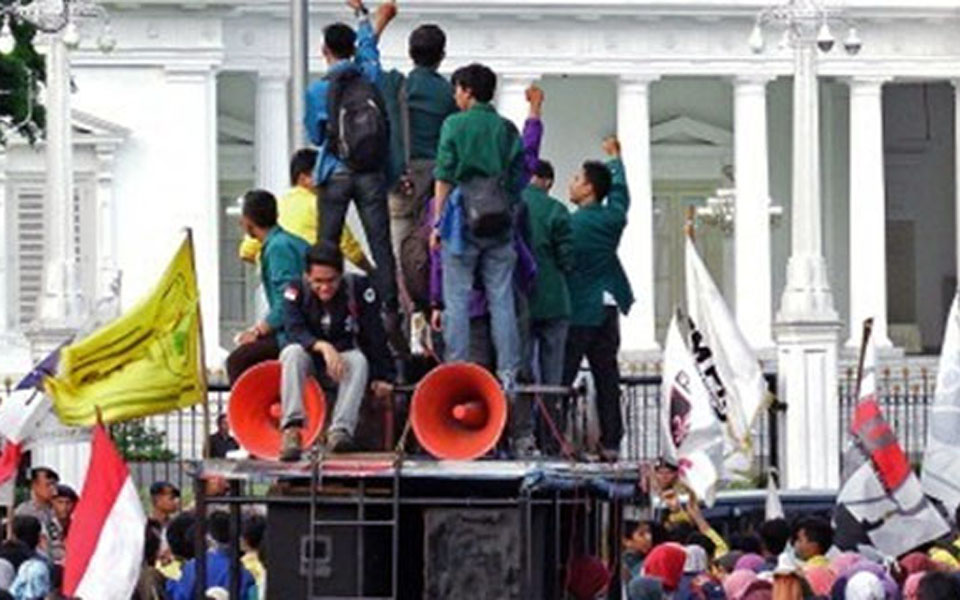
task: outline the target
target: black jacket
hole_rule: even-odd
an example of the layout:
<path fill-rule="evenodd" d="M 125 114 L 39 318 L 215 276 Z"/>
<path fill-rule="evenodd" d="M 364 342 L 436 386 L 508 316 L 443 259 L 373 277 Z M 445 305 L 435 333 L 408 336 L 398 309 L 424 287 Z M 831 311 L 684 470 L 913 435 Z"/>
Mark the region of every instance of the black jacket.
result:
<path fill-rule="evenodd" d="M 346 273 L 335 296 L 326 305 L 311 291 L 308 284 L 303 278 L 290 284 L 284 292 L 284 329 L 290 343 L 301 344 L 309 353 L 317 340 L 327 341 L 340 352 L 359 348 L 369 363 L 371 380 L 393 381 L 396 375 L 394 362 L 387 344 L 387 338 L 381 318 L 379 298 L 367 278 Z M 322 356 L 311 352 L 317 373 L 323 374 L 327 371 Z"/>

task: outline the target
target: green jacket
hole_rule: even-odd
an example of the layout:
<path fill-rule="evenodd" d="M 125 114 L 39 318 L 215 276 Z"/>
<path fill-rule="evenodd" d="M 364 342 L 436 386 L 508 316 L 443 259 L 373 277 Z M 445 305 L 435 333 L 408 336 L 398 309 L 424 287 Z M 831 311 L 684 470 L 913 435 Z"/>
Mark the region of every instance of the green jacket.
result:
<path fill-rule="evenodd" d="M 567 279 L 574 266 L 573 244 L 570 213 L 562 203 L 548 195 L 543 189 L 530 185 L 523 191 L 523 199 L 527 207 L 530 232 L 530 245 L 536 259 L 537 273 L 529 308 L 531 318 L 535 320 L 560 319 L 569 319 L 571 315 L 571 305 Z"/>
<path fill-rule="evenodd" d="M 435 159 L 442 125 L 446 118 L 458 110 L 454 98 L 454 90 L 449 81 L 432 69 L 424 67 L 416 67 L 407 75 L 406 86 L 410 129 L 411 159 Z"/>
<path fill-rule="evenodd" d="M 276 331 L 282 347 L 282 331 L 284 306 L 283 295 L 288 285 L 292 282 L 299 281 L 304 271 L 306 254 L 309 244 L 300 237 L 290 234 L 279 226 L 274 226 L 264 240 L 261 255 L 261 277 L 269 308 L 265 320 L 272 330 Z"/>
<path fill-rule="evenodd" d="M 626 224 L 629 205 L 629 196 L 622 160 L 616 159 L 608 163 L 612 176 L 612 186 L 606 201 L 578 209 L 571 217 L 573 236 L 573 248 L 576 264 L 568 279 L 571 295 L 572 311 L 571 326 L 599 326 L 603 319 L 603 293 L 608 292 L 614 297 L 621 312 L 627 314 L 634 300 L 629 282 L 617 255 L 618 246 Z"/>
<path fill-rule="evenodd" d="M 457 185 L 476 177 L 490 177 L 504 175 L 506 188 L 518 198 L 525 184 L 523 146 L 516 125 L 500 116 L 492 106 L 486 103 L 477 103 L 470 109 L 450 116 L 445 120 L 441 131 L 434 173 L 436 179 Z"/>

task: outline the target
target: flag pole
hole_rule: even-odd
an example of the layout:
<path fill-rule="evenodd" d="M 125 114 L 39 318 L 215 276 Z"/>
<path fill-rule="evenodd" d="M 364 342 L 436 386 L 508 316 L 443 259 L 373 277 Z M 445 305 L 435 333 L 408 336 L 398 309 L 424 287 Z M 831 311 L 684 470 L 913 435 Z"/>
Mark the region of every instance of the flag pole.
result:
<path fill-rule="evenodd" d="M 203 390 L 202 412 L 203 416 L 203 450 L 202 455 L 204 459 L 208 459 L 210 454 L 209 440 L 210 426 L 210 417 L 208 391 L 209 386 L 207 373 L 204 330 L 199 285 L 197 285 L 197 313 L 200 349 L 199 347 L 201 379 Z M 198 276 L 193 239 L 192 228 L 186 227 L 187 240 L 190 248 L 190 256 L 194 277 Z"/>
<path fill-rule="evenodd" d="M 692 205 L 688 205 L 685 210 L 684 234 L 693 242 L 695 240 L 695 223 L 696 207 Z"/>
<path fill-rule="evenodd" d="M 859 402 L 866 350 L 869 339 L 872 332 L 873 319 L 872 317 L 865 320 L 863 324 L 863 333 L 858 361 L 857 374 L 855 393 L 855 399 Z"/>

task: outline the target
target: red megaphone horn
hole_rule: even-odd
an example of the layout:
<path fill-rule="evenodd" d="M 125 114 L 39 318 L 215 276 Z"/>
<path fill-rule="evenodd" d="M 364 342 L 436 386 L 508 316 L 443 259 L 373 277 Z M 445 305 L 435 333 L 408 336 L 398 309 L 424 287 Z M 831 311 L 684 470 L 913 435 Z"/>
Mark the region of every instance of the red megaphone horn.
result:
<path fill-rule="evenodd" d="M 499 383 L 488 371 L 474 364 L 458 362 L 441 365 L 426 375 L 416 388 L 411 402 L 410 419 L 415 436 L 423 448 L 436 458 L 468 460 L 482 456 L 492 449 L 500 438 L 507 421 L 507 402 Z"/>
<path fill-rule="evenodd" d="M 280 425 L 282 414 L 280 391 L 282 367 L 279 361 L 274 360 L 260 363 L 249 369 L 236 381 L 231 392 L 227 415 L 230 428 L 240 445 L 252 455 L 263 458 L 276 460 L 279 456 L 282 444 L 282 431 Z M 314 377 L 309 377 L 304 388 L 303 404 L 305 421 L 302 431 L 302 445 L 305 451 L 317 440 L 323 428 L 326 412 L 325 395 Z"/>

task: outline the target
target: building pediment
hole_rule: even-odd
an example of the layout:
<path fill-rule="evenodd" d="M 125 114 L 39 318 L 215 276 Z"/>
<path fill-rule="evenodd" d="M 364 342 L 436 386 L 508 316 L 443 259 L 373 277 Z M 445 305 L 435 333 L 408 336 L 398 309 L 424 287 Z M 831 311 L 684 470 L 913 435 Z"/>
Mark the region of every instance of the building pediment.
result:
<path fill-rule="evenodd" d="M 651 141 L 652 145 L 669 146 L 701 146 L 726 148 L 733 145 L 733 135 L 730 131 L 687 116 L 679 116 L 667 120 L 653 126 L 651 130 Z"/>
<path fill-rule="evenodd" d="M 75 109 L 71 111 L 72 121 L 72 129 L 75 143 L 87 143 L 119 145 L 130 136 L 131 131 L 127 128 L 89 113 Z"/>

